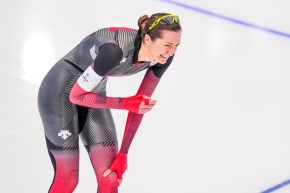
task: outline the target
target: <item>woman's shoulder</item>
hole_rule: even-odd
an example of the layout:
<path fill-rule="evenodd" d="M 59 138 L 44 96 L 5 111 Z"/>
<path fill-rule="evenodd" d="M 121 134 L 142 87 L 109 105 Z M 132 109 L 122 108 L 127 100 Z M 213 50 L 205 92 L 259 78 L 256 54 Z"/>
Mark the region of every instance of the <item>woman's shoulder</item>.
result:
<path fill-rule="evenodd" d="M 135 38 L 137 34 L 138 30 L 132 28 L 124 27 L 104 27 L 106 28 L 101 28 L 99 29 L 93 33 L 95 38 L 98 39 L 105 39 L 109 38 L 110 39 L 114 39 L 117 43 L 117 44 L 121 43 L 121 44 L 126 42 L 129 41 L 129 42 L 134 41 Z"/>
<path fill-rule="evenodd" d="M 130 34 L 131 33 L 137 33 L 138 30 L 132 28 L 126 27 L 106 27 L 98 29 L 95 33 L 100 34 L 110 34 L 121 33 L 119 32 L 123 33 L 127 33 L 126 32 Z"/>

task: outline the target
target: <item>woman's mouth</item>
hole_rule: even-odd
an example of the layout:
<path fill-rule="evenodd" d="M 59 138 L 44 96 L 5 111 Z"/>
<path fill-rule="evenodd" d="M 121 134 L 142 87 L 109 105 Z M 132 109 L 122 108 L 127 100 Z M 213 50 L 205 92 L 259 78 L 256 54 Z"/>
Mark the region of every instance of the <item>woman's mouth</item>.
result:
<path fill-rule="evenodd" d="M 164 60 L 167 60 L 168 58 L 163 56 L 161 53 L 160 57 Z"/>

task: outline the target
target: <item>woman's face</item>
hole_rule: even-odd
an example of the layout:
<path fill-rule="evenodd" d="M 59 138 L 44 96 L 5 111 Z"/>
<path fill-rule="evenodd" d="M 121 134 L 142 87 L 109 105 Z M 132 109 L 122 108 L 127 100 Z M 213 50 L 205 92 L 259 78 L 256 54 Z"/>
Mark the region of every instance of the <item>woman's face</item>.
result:
<path fill-rule="evenodd" d="M 177 32 L 166 30 L 165 29 L 162 33 L 162 38 L 159 38 L 154 41 L 151 41 L 151 47 L 150 51 L 154 60 L 159 63 L 161 64 L 165 64 L 168 58 L 174 54 L 175 54 L 176 51 L 178 46 L 180 43 L 181 35 L 181 31 Z"/>

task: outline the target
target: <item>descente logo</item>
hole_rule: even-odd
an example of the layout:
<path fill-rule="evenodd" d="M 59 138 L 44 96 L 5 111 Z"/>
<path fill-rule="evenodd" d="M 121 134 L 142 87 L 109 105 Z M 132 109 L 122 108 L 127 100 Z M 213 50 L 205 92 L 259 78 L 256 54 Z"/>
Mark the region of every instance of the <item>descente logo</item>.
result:
<path fill-rule="evenodd" d="M 70 134 L 69 130 L 60 130 L 60 133 L 59 131 L 58 136 L 62 137 L 65 141 L 70 135 L 71 137 L 71 132 Z"/>

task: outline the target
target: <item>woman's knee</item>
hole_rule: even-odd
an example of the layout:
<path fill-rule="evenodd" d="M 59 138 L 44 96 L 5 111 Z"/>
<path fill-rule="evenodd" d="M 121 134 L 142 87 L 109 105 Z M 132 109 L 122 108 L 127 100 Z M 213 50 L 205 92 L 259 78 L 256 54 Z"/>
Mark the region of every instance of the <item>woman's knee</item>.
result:
<path fill-rule="evenodd" d="M 99 175 L 97 178 L 98 184 L 98 186 L 103 187 L 117 187 L 119 185 L 118 182 L 117 176 L 115 172 L 112 173 L 105 177 L 103 175 Z"/>
<path fill-rule="evenodd" d="M 77 185 L 78 183 L 79 177 L 78 172 L 79 174 L 79 161 L 78 150 L 73 151 L 69 152 L 58 151 L 54 150 L 50 150 L 49 152 L 55 170 L 55 174 L 50 193 L 56 193 L 60 192 L 65 193 L 69 193 L 73 191 Z"/>
<path fill-rule="evenodd" d="M 51 187 L 49 193 L 72 193 L 77 186 L 78 184 L 78 176 L 74 175 L 70 176 L 69 175 L 67 176 L 60 176 L 55 178 Z"/>

